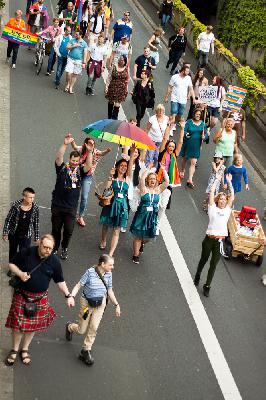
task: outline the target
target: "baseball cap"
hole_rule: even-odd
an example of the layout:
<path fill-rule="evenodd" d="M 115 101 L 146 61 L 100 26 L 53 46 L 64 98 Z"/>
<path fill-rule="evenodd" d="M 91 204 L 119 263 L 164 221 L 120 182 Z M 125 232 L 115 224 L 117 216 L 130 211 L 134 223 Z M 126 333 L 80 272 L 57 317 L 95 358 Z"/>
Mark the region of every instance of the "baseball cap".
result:
<path fill-rule="evenodd" d="M 218 158 L 222 159 L 223 157 L 222 153 L 220 152 L 215 152 L 214 156 L 212 157 L 214 158 Z"/>

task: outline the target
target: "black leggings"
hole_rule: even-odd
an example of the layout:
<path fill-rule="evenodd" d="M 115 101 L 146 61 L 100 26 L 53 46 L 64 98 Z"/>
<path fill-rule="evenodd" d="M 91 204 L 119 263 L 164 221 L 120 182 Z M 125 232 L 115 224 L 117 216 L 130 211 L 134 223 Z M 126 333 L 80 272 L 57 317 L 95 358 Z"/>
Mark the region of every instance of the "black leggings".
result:
<path fill-rule="evenodd" d="M 140 104 L 138 101 L 136 104 L 136 111 L 137 113 L 136 118 L 137 122 L 137 126 L 140 127 L 140 122 L 141 120 L 144 116 L 146 109 L 146 104 Z"/>
<path fill-rule="evenodd" d="M 208 271 L 207 280 L 205 285 L 210 286 L 211 283 L 216 269 L 216 267 L 220 259 L 220 243 L 218 239 L 212 238 L 206 235 L 202 243 L 202 249 L 201 258 L 199 262 L 196 274 L 197 277 L 200 278 L 201 273 L 204 267 L 208 260 L 211 253 L 212 253 L 212 256 L 210 262 L 210 267 Z"/>
<path fill-rule="evenodd" d="M 183 53 L 183 50 L 175 51 L 174 53 L 171 49 L 169 52 L 169 59 L 167 63 L 167 66 L 168 68 L 170 64 L 172 64 L 171 71 L 173 72 L 176 68 Z"/>
<path fill-rule="evenodd" d="M 52 206 L 51 212 L 52 212 L 51 220 L 52 222 L 52 234 L 55 240 L 55 250 L 58 250 L 61 240 L 61 232 L 63 227 L 63 239 L 61 245 L 64 249 L 68 248 L 69 243 L 74 229 L 76 213 L 76 209 L 68 209 L 57 207 Z"/>

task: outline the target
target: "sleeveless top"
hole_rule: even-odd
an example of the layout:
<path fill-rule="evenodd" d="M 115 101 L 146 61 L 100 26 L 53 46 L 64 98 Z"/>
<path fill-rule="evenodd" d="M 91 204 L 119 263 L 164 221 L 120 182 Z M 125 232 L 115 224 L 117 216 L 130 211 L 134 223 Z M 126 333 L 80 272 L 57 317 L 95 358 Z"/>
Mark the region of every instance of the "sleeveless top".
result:
<path fill-rule="evenodd" d="M 235 139 L 236 135 L 236 131 L 233 129 L 231 134 L 227 134 L 225 130 L 223 128 L 222 135 L 216 146 L 215 151 L 216 152 L 221 152 L 223 156 L 233 156 Z"/>

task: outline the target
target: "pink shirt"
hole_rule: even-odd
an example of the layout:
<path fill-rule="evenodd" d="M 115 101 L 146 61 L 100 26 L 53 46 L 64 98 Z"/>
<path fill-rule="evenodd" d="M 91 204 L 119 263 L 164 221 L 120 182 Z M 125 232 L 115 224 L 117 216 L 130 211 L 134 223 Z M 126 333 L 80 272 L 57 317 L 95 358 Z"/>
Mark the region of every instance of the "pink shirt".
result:
<path fill-rule="evenodd" d="M 53 25 L 51 26 L 50 26 L 41 32 L 44 34 L 46 34 L 46 36 L 52 39 L 52 42 L 54 42 L 56 37 L 62 33 L 63 33 L 61 27 L 54 27 Z"/>

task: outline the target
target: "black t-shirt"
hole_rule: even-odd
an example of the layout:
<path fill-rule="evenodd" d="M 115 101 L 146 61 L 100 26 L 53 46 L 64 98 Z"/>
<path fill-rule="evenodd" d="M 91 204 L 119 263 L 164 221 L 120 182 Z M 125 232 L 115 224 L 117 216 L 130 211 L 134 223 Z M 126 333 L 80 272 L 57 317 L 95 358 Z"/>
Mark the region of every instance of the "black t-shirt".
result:
<path fill-rule="evenodd" d="M 137 64 L 137 71 L 136 75 L 138 79 L 139 78 L 141 77 L 141 73 L 143 70 L 147 70 L 148 72 L 148 76 L 151 72 L 151 69 L 148 64 L 150 63 L 153 66 L 155 66 L 155 61 L 153 57 L 149 56 L 148 58 L 143 55 L 140 56 L 136 58 L 138 59 L 135 60 L 135 64 Z"/>
<path fill-rule="evenodd" d="M 22 211 L 24 210 L 20 209 L 19 219 L 16 231 L 16 236 L 20 238 L 24 238 L 27 237 L 30 221 L 32 211 L 32 207 L 31 209 L 27 211 Z"/>
<path fill-rule="evenodd" d="M 63 274 L 60 262 L 56 255 L 52 254 L 43 263 L 36 271 L 34 271 L 30 279 L 26 282 L 20 281 L 19 288 L 26 291 L 35 292 L 42 292 L 48 290 L 49 285 L 51 278 L 55 283 L 64 282 Z M 17 266 L 21 271 L 30 273 L 30 271 L 38 265 L 42 260 L 39 255 L 38 250 L 38 246 L 33 246 L 27 249 L 24 249 L 15 255 L 11 262 Z"/>
<path fill-rule="evenodd" d="M 60 207 L 68 209 L 76 209 L 78 205 L 79 196 L 81 187 L 81 180 L 84 175 L 83 167 L 78 167 L 76 176 L 77 180 L 73 183 L 70 177 L 65 163 L 63 163 L 59 166 L 55 165 L 57 177 L 55 188 L 52 194 L 52 206 Z"/>

